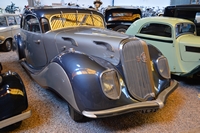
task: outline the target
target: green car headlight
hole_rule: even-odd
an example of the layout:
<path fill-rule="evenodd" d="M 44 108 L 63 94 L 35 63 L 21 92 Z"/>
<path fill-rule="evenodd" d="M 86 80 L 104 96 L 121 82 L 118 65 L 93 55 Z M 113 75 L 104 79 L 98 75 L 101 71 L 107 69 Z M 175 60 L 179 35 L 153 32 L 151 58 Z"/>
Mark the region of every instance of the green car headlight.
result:
<path fill-rule="evenodd" d="M 121 92 L 120 82 L 119 77 L 116 71 L 111 69 L 112 70 L 107 70 L 102 73 L 101 76 L 101 85 L 103 92 L 108 98 L 113 99 L 115 100 L 120 98 Z"/>
<path fill-rule="evenodd" d="M 163 56 L 162 56 L 158 58 L 156 62 L 157 62 L 157 66 L 159 74 L 164 78 L 166 79 L 170 79 L 171 78 L 170 69 L 168 63 L 167 58 Z"/>

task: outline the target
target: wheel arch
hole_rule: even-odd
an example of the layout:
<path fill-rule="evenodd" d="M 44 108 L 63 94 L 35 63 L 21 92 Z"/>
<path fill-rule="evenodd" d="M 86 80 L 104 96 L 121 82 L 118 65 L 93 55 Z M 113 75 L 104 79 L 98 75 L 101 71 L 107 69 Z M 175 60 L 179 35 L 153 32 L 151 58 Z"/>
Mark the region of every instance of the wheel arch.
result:
<path fill-rule="evenodd" d="M 85 102 L 92 102 L 91 97 L 87 98 L 91 93 L 95 94 L 94 91 L 97 90 L 97 94 L 99 95 L 99 91 L 101 91 L 102 90 L 97 88 L 101 86 L 97 85 L 98 83 L 100 85 L 99 78 L 100 73 L 106 69 L 97 63 L 88 56 L 84 54 L 76 53 L 61 53 L 61 54 L 55 57 L 46 68 L 44 68 L 41 72 L 37 73 L 31 74 L 31 76 L 40 86 L 52 88 L 54 90 L 70 104 L 74 109 L 80 113 L 81 113 L 84 108 L 85 110 Z M 99 86 L 97 87 L 95 86 L 95 85 Z"/>
<path fill-rule="evenodd" d="M 18 55 L 20 61 L 22 59 L 25 58 L 25 52 L 24 51 L 25 47 L 22 42 L 21 35 L 17 34 L 19 35 L 15 35 L 13 41 L 13 51 L 17 51 L 16 52 Z"/>

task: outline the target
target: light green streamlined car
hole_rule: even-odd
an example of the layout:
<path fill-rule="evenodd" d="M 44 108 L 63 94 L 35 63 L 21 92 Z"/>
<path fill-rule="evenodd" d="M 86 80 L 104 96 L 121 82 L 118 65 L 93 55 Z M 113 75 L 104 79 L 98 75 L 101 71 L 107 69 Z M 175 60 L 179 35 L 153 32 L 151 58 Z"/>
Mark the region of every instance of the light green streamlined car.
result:
<path fill-rule="evenodd" d="M 130 26 L 126 32 L 126 34 L 133 35 L 142 39 L 158 48 L 167 58 L 169 63 L 170 69 L 172 74 L 176 75 L 189 77 L 196 76 L 200 73 L 200 37 L 196 35 L 196 28 L 193 22 L 184 19 L 165 17 L 146 17 L 148 18 L 143 18 L 136 21 Z"/>

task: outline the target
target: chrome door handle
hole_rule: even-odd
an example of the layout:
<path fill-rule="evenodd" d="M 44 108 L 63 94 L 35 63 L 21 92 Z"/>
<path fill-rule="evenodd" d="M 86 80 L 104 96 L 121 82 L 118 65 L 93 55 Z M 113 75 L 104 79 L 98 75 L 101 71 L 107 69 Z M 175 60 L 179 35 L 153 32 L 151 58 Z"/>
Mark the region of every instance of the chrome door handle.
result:
<path fill-rule="evenodd" d="M 40 44 L 41 41 L 39 40 L 35 40 L 33 41 L 37 44 Z"/>

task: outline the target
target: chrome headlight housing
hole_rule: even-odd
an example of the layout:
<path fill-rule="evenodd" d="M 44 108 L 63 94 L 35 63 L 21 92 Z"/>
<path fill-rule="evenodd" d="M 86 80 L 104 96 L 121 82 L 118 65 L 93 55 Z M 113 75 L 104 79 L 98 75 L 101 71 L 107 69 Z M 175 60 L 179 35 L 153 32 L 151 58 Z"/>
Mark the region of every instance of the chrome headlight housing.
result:
<path fill-rule="evenodd" d="M 161 76 L 166 79 L 170 79 L 171 77 L 170 68 L 169 67 L 167 58 L 163 56 L 160 57 L 156 60 L 157 66 L 158 71 Z"/>
<path fill-rule="evenodd" d="M 120 98 L 121 92 L 120 79 L 118 74 L 115 70 L 111 69 L 109 70 L 107 70 L 103 72 L 102 73 L 100 77 L 101 83 L 101 87 L 104 94 L 110 99 L 111 99 L 115 100 Z"/>

